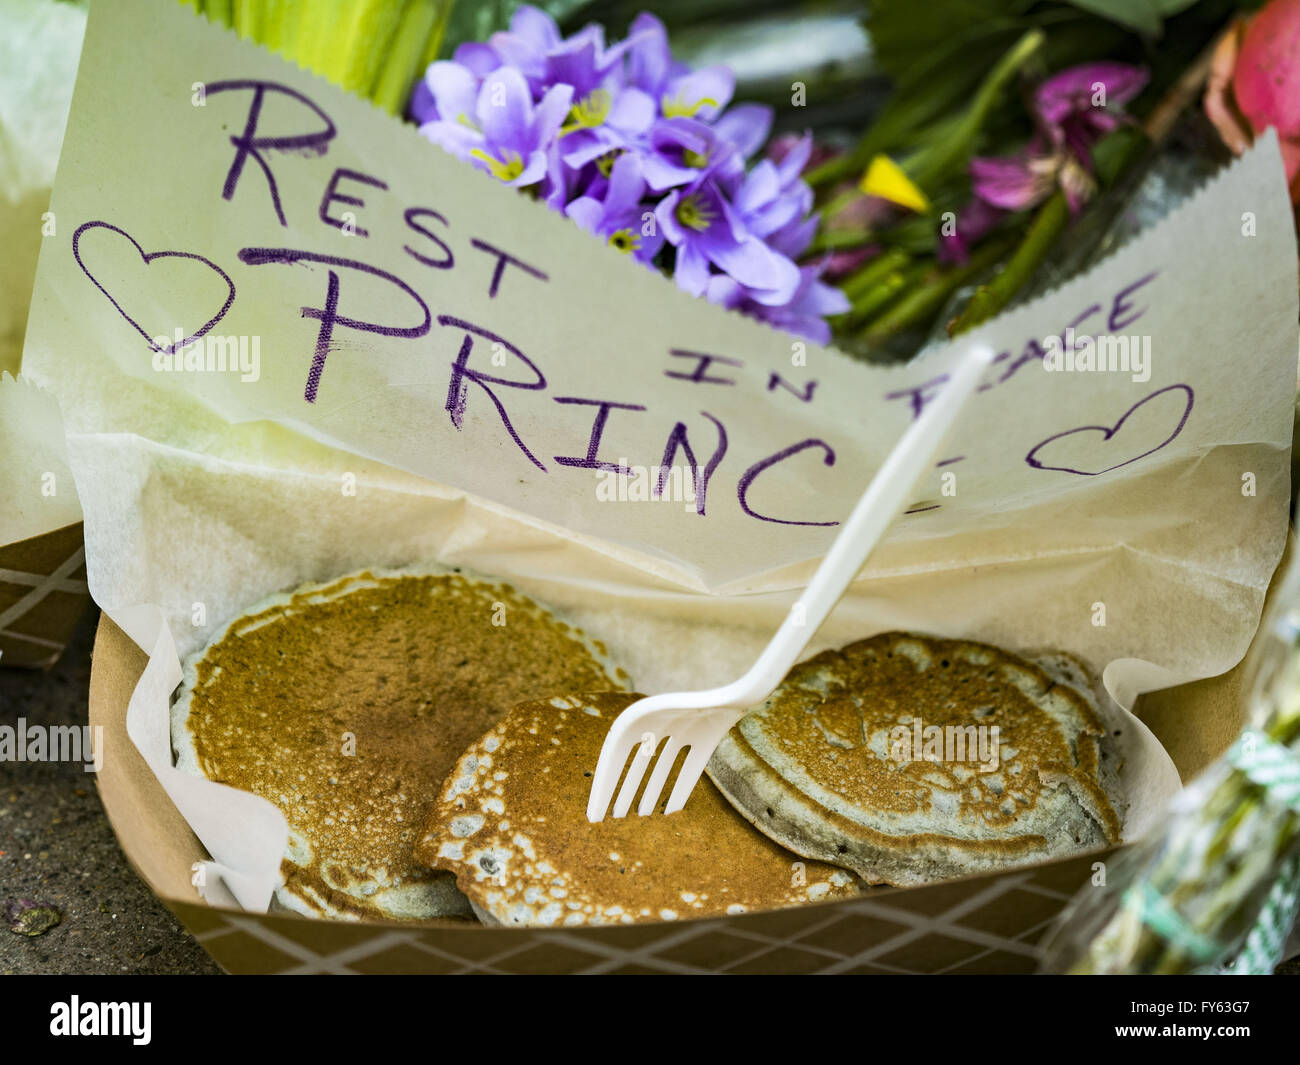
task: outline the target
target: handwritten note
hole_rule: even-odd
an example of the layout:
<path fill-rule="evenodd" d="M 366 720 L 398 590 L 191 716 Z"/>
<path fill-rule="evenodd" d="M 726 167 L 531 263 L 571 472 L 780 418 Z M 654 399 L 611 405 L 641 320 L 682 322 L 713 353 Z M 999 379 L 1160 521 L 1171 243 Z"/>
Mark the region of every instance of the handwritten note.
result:
<path fill-rule="evenodd" d="M 691 298 L 539 205 L 471 170 L 364 103 L 184 11 L 128 0 L 93 10 L 53 205 L 58 231 L 45 239 L 27 352 L 30 372 L 58 388 L 73 429 L 142 431 L 176 442 L 188 438 L 181 411 L 200 409 L 232 423 L 270 419 L 323 441 L 665 560 L 711 588 L 737 584 L 818 556 L 892 442 L 943 381 L 947 351 L 891 371 L 870 368 Z M 1086 277 L 984 329 L 1000 360 L 892 541 L 959 537 L 962 531 L 1118 477 L 1144 476 L 1169 463 L 1193 464 L 1210 449 L 1260 445 L 1269 461 L 1253 469 L 1273 520 L 1279 512 L 1295 359 L 1294 251 L 1285 203 L 1267 146 L 1235 183 Z M 1069 332 L 1098 342 L 1091 368 L 1045 370 L 1044 353 Z M 1124 338 L 1150 355 L 1140 372 L 1095 369 L 1102 341 Z M 1092 543 L 1122 517 L 1101 497 L 1069 537 Z M 1189 480 L 1180 507 L 1190 520 L 1222 513 L 1216 493 Z M 606 506 L 602 494 L 641 484 L 646 506 Z M 666 491 L 684 480 L 687 507 Z"/>

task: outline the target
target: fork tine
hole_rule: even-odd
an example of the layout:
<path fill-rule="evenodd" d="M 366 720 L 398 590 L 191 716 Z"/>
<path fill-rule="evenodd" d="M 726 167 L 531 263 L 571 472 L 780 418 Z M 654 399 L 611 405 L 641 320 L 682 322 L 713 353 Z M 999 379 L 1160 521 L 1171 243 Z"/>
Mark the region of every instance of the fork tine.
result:
<path fill-rule="evenodd" d="M 670 736 L 663 750 L 660 754 L 644 791 L 638 807 L 638 815 L 645 816 L 653 812 L 668 776 L 684 744 L 677 736 Z"/>
<path fill-rule="evenodd" d="M 717 744 L 705 736 L 696 737 L 696 742 L 691 744 L 691 749 L 683 765 L 665 809 L 665 814 L 670 814 L 681 810 L 690 796 Z"/>
<path fill-rule="evenodd" d="M 592 823 L 602 821 L 606 815 L 629 755 L 634 745 L 639 742 L 639 737 L 626 728 L 620 728 L 617 719 L 602 747 L 594 774 L 587 810 L 588 820 Z"/>
<path fill-rule="evenodd" d="M 658 738 L 652 733 L 647 731 L 642 734 L 639 747 L 629 767 L 613 807 L 613 817 L 621 818 L 627 815 L 640 784 L 653 757 Z"/>

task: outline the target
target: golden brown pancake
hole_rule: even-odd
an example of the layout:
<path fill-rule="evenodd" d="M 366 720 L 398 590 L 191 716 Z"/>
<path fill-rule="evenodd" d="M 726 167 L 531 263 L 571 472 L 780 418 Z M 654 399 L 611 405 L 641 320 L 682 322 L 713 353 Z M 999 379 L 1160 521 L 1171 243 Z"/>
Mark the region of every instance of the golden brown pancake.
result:
<path fill-rule="evenodd" d="M 551 925 L 615 924 L 739 913 L 857 894 L 857 880 L 840 868 L 800 859 L 753 829 L 725 801 L 707 779 L 701 778 L 684 809 L 671 815 L 662 814 L 672 780 L 655 814 L 590 823 L 585 816 L 592 772 L 606 734 L 615 717 L 640 695 L 608 692 L 524 702 L 467 750 L 445 782 L 415 851 L 417 859 L 451 872 L 482 918 L 504 924 Z"/>
<path fill-rule="evenodd" d="M 1118 841 L 1116 761 L 1077 662 L 1059 654 L 1040 660 L 1047 669 L 984 643 L 887 633 L 818 655 L 793 669 L 773 695 L 732 729 L 709 762 L 708 775 L 753 825 L 799 854 L 845 864 L 869 882 L 906 886 L 1104 847 Z"/>
<path fill-rule="evenodd" d="M 283 810 L 291 830 L 278 901 L 302 913 L 350 918 L 468 915 L 468 905 L 449 878 L 415 862 L 411 852 L 426 811 L 459 755 L 520 700 L 583 688 L 620 688 L 627 677 L 603 664 L 604 649 L 508 586 L 450 572 L 356 574 L 265 601 L 234 622 L 187 663 L 184 684 L 173 710 L 173 740 L 180 767 L 263 797 Z"/>

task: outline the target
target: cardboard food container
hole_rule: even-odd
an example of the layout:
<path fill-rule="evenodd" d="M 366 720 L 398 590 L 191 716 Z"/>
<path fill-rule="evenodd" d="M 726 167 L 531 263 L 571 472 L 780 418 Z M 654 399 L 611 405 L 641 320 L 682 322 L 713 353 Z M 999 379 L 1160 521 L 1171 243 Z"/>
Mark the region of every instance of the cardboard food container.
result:
<path fill-rule="evenodd" d="M 318 973 L 454 974 L 745 973 L 1009 974 L 1034 972 L 1038 963 L 1037 942 L 1071 896 L 1096 876 L 1113 851 L 1100 851 L 1054 862 L 909 889 L 872 889 L 861 898 L 723 918 L 562 929 L 485 927 L 462 922 L 332 921 L 213 907 L 201 899 L 190 878 L 207 854 L 125 733 L 126 708 L 147 657 L 109 618 L 101 621 L 95 642 L 89 704 L 90 725 L 103 728 L 105 759 L 97 783 L 105 809 L 128 860 L 153 891 L 226 971 L 237 974 Z M 1222 676 L 1142 696 L 1136 711 L 1162 741 L 1185 781 L 1224 751 L 1243 727 L 1242 666 Z"/>
<path fill-rule="evenodd" d="M 49 668 L 57 661 L 90 600 L 86 583 L 82 523 L 78 523 L 0 547 L 0 667 Z"/>
<path fill-rule="evenodd" d="M 90 599 L 87 585 L 82 513 L 67 460 L 64 426 L 53 394 L 35 387 L 30 381 L 0 372 L 0 668 L 49 668 L 57 661 Z"/>

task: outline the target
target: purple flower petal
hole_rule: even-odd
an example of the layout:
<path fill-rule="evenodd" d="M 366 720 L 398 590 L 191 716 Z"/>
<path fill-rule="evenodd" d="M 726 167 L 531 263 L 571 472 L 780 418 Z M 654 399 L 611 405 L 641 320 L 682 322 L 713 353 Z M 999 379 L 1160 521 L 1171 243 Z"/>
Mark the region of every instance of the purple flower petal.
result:
<path fill-rule="evenodd" d="M 604 202 L 607 210 L 614 213 L 624 213 L 632 211 L 638 206 L 646 190 L 640 160 L 633 154 L 624 154 L 615 160 L 612 167 L 607 191 Z"/>
<path fill-rule="evenodd" d="M 646 93 L 636 88 L 627 88 L 618 93 L 605 120 L 611 126 L 625 133 L 632 134 L 644 133 L 649 130 L 655 119 L 656 111 L 654 100 Z"/>
<path fill-rule="evenodd" d="M 681 246 L 678 250 L 674 274 L 674 279 L 681 289 L 696 297 L 704 294 L 710 280 L 709 261 L 697 245 L 692 243 Z"/>
<path fill-rule="evenodd" d="M 571 87 L 566 85 L 556 85 L 548 89 L 536 106 L 533 122 L 533 143 L 539 147 L 547 147 L 555 139 L 572 104 L 573 93 Z"/>
<path fill-rule="evenodd" d="M 500 66 L 502 61 L 496 50 L 489 44 L 481 42 L 467 42 L 458 46 L 453 55 L 453 62 L 465 67 L 479 79 L 485 77 Z"/>
<path fill-rule="evenodd" d="M 759 302 L 777 304 L 788 302 L 798 287 L 800 279 L 799 269 L 789 259 L 773 251 L 759 238 L 749 237 L 739 242 L 718 238 L 710 230 L 699 243 L 708 259 L 753 292 L 753 298 Z"/>
<path fill-rule="evenodd" d="M 1045 169 L 1040 159 L 1026 154 L 1018 156 L 993 158 L 974 157 L 969 164 L 974 194 L 989 203 L 1009 210 L 1021 210 L 1041 201 L 1052 186 L 1052 174 Z"/>
<path fill-rule="evenodd" d="M 637 16 L 630 26 L 630 38 L 632 42 L 628 50 L 627 75 L 629 84 L 638 88 L 657 100 L 670 76 L 672 65 L 672 59 L 664 24 L 652 14 L 646 12 Z"/>
<path fill-rule="evenodd" d="M 423 80 L 436 107 L 437 117 L 446 121 L 468 123 L 476 120 L 480 82 L 468 68 L 455 62 L 442 61 L 431 64 Z"/>
<path fill-rule="evenodd" d="M 485 143 L 482 134 L 478 131 L 461 123 L 437 120 L 421 126 L 419 130 L 420 134 L 449 153 L 463 160 L 471 160 L 471 152 L 483 149 Z M 475 163 L 482 169 L 487 169 L 486 165 L 480 162 Z"/>
<path fill-rule="evenodd" d="M 511 33 L 537 50 L 543 52 L 549 51 L 559 47 L 563 40 L 556 21 L 548 13 L 530 5 L 522 5 L 513 13 L 509 26 Z"/>
<path fill-rule="evenodd" d="M 1145 69 L 1117 62 L 1104 61 L 1084 64 L 1064 70 L 1044 81 L 1038 88 L 1035 95 L 1036 110 L 1048 125 L 1059 125 L 1073 112 L 1097 108 L 1092 99 L 1099 89 L 1103 90 L 1105 107 L 1120 107 L 1136 96 L 1146 84 L 1148 76 Z"/>
<path fill-rule="evenodd" d="M 493 144 L 512 148 L 517 151 L 529 150 L 533 147 L 528 136 L 533 116 L 532 95 L 527 83 L 519 71 L 509 67 L 503 67 L 489 75 L 483 82 L 479 90 L 476 109 L 479 125 L 488 141 Z"/>
<path fill-rule="evenodd" d="M 438 117 L 437 105 L 426 80 L 422 79 L 416 83 L 408 109 L 408 116 L 418 125 L 422 125 L 428 122 L 435 121 Z"/>
<path fill-rule="evenodd" d="M 718 136 L 734 144 L 742 157 L 747 158 L 758 150 L 767 139 L 773 119 L 772 109 L 763 105 L 751 104 L 742 104 L 731 108 L 720 117 L 714 125 L 714 129 Z"/>
<path fill-rule="evenodd" d="M 564 213 L 583 229 L 591 234 L 598 234 L 605 215 L 605 207 L 600 201 L 593 198 L 584 196 L 572 200 L 564 209 Z"/>
<path fill-rule="evenodd" d="M 940 233 L 937 258 L 943 263 L 963 263 L 967 261 L 970 249 L 1001 223 L 1007 213 L 1005 209 L 996 206 L 983 199 L 976 197 L 959 212 L 952 233 Z"/>
<path fill-rule="evenodd" d="M 665 117 L 683 117 L 696 118 L 708 121 L 716 118 L 730 102 L 734 91 L 734 74 L 729 68 L 720 64 L 697 70 L 671 80 L 663 90 L 659 103 Z"/>

